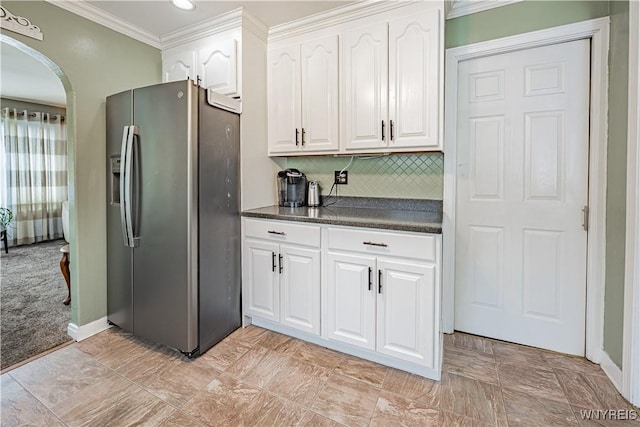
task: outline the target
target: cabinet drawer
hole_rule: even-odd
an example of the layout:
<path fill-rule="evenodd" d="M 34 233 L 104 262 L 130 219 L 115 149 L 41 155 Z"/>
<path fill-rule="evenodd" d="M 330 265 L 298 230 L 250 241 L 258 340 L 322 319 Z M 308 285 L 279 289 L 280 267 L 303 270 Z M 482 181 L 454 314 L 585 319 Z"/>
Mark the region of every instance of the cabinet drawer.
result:
<path fill-rule="evenodd" d="M 263 220 L 244 219 L 244 228 L 245 236 L 255 238 L 264 239 L 276 242 L 298 244 L 307 246 L 320 247 L 320 227 L 318 226 L 296 224 L 288 222 Z"/>
<path fill-rule="evenodd" d="M 390 232 L 367 230 L 361 230 L 330 228 L 328 230 L 328 243 L 329 249 L 352 251 L 368 253 L 379 255 L 386 255 L 403 257 L 426 260 L 435 262 L 437 257 L 437 237 L 434 235 L 405 234 Z"/>

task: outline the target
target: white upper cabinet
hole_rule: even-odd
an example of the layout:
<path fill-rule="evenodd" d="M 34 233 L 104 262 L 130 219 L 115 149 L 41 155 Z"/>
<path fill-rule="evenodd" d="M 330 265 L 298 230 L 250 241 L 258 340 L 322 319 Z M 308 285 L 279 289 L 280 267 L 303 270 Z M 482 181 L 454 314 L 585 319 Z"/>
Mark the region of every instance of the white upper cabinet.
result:
<path fill-rule="evenodd" d="M 384 129 L 387 118 L 388 42 L 387 23 L 356 29 L 345 33 L 343 42 L 344 58 L 343 76 L 345 81 L 345 96 L 343 100 L 345 107 L 345 145 L 347 149 L 372 148 L 387 148 Z"/>
<path fill-rule="evenodd" d="M 439 137 L 440 97 L 441 78 L 440 73 L 440 9 L 435 9 L 410 16 L 346 31 L 343 40 L 343 73 L 345 95 L 342 100 L 344 113 L 344 144 L 344 152 L 383 151 L 439 150 L 443 147 Z"/>
<path fill-rule="evenodd" d="M 301 86 L 302 92 L 302 119 L 303 137 L 301 141 L 305 151 L 330 151 L 339 149 L 339 103 L 338 80 L 338 35 L 302 44 L 302 82 Z"/>
<path fill-rule="evenodd" d="M 296 46 L 270 51 L 268 55 L 268 106 L 269 136 L 268 141 L 270 153 L 286 153 L 300 149 L 301 125 L 300 64 L 300 47 Z"/>
<path fill-rule="evenodd" d="M 165 82 L 189 79 L 196 81 L 204 88 L 211 89 L 222 94 L 232 96 L 240 96 L 240 89 L 238 79 L 239 36 L 235 33 L 228 33 L 205 38 L 194 42 L 164 50 L 162 54 L 163 72 L 163 81 Z"/>
<path fill-rule="evenodd" d="M 441 148 L 438 138 L 439 102 L 439 11 L 432 11 L 422 15 L 391 21 L 389 27 L 389 141 L 391 147 L 409 148 L 413 147 L 428 148 Z"/>
<path fill-rule="evenodd" d="M 198 67 L 202 81 L 201 84 L 204 88 L 213 90 L 221 94 L 234 96 L 238 94 L 237 85 L 237 40 L 232 39 L 222 40 L 202 48 L 198 52 Z"/>
<path fill-rule="evenodd" d="M 337 151 L 339 147 L 338 54 L 338 35 L 272 50 L 268 53 L 268 84 L 269 154 L 286 154 L 290 155 Z"/>
<path fill-rule="evenodd" d="M 177 50 L 166 53 L 163 53 L 162 63 L 163 73 L 163 82 L 177 81 L 190 79 L 195 80 L 195 52 L 192 50 L 181 51 L 183 50 Z"/>

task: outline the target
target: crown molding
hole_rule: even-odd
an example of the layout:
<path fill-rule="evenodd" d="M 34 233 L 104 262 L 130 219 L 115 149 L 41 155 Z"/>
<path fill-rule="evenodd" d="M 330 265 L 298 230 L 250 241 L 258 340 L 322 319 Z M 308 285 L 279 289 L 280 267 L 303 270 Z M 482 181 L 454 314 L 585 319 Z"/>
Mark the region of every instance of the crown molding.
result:
<path fill-rule="evenodd" d="M 242 17 L 243 15 L 242 24 L 243 28 L 247 30 L 251 33 L 257 37 L 262 41 L 266 43 L 268 39 L 268 33 L 269 29 L 264 23 L 243 8 Z"/>
<path fill-rule="evenodd" d="M 358 19 L 404 7 L 411 4 L 422 3 L 422 1 L 388 1 L 364 0 L 359 2 L 341 7 L 322 12 L 296 20 L 275 26 L 269 28 L 268 37 L 268 41 L 272 42 L 314 31 L 319 30 Z"/>
<path fill-rule="evenodd" d="M 161 48 L 164 49 L 171 48 L 224 32 L 233 29 L 239 28 L 242 23 L 243 11 L 241 7 L 204 21 L 195 24 L 175 31 L 164 34 L 160 36 Z"/>
<path fill-rule="evenodd" d="M 523 0 L 447 0 L 445 3 L 445 19 L 449 19 L 479 12 L 519 2 Z"/>
<path fill-rule="evenodd" d="M 161 49 L 161 42 L 158 36 L 134 26 L 124 21 L 119 18 L 93 6 L 82 0 L 77 0 L 73 1 L 67 0 L 44 0 L 47 2 L 75 14 L 127 36 L 156 48 Z"/>
<path fill-rule="evenodd" d="M 246 29 L 266 43 L 268 31 L 267 26 L 241 7 L 198 23 L 160 36 L 162 49 L 166 49 L 192 42 L 230 30 L 237 29 L 241 27 Z"/>

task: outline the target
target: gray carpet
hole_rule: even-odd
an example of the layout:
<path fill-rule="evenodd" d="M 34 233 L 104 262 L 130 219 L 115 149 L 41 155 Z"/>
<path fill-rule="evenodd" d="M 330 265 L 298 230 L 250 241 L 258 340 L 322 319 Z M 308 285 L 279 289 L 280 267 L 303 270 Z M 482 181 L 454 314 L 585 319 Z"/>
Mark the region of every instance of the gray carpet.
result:
<path fill-rule="evenodd" d="M 59 263 L 61 256 L 59 249 L 65 244 L 64 240 L 53 241 L 10 248 L 7 255 L 2 247 L 0 262 L 0 368 L 3 369 L 72 339 L 67 334 L 67 327 L 71 318 L 70 306 L 61 304 L 67 294 L 66 284 L 60 270 Z"/>

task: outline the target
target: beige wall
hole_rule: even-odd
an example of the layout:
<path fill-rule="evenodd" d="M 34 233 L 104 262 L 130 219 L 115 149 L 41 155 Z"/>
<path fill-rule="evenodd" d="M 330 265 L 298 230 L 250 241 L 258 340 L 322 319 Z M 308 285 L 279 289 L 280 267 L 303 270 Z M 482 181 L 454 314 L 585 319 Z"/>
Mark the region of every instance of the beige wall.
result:
<path fill-rule="evenodd" d="M 69 130 L 69 162 L 71 217 L 72 322 L 80 326 L 101 318 L 106 315 L 106 212 L 105 96 L 134 87 L 161 82 L 161 56 L 158 50 L 43 1 L 3 1 L 2 5 L 15 15 L 24 16 L 41 29 L 44 35 L 43 42 L 2 29 L 1 33 L 36 50 L 59 66 L 67 95 L 67 114 Z"/>
<path fill-rule="evenodd" d="M 449 48 L 553 27 L 606 16 L 609 14 L 609 3 L 605 1 L 577 0 L 564 1 L 547 1 L 535 0 L 521 2 L 445 21 L 445 47 Z"/>
<path fill-rule="evenodd" d="M 607 184 L 606 256 L 605 306 L 604 333 L 604 349 L 618 367 L 622 368 L 624 303 L 625 240 L 626 216 L 626 167 L 628 99 L 628 57 L 629 35 L 629 6 L 628 1 L 615 0 L 610 3 L 611 26 L 610 31 L 609 82 L 609 124 Z"/>

